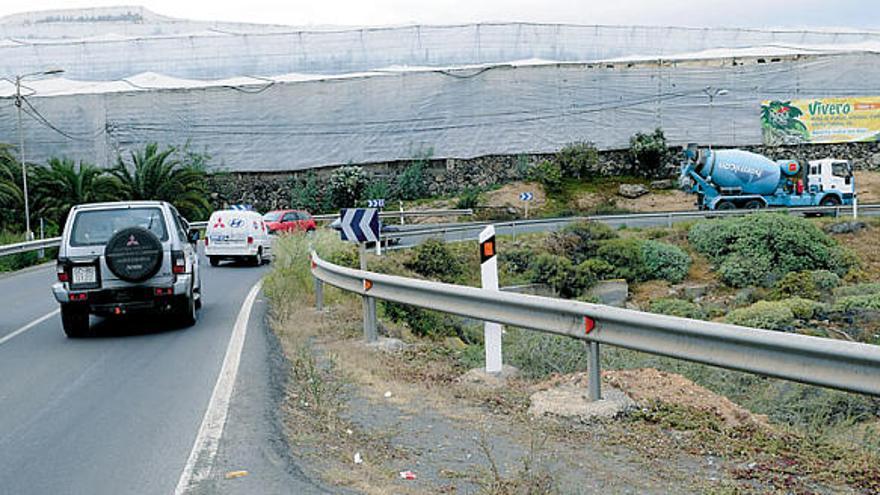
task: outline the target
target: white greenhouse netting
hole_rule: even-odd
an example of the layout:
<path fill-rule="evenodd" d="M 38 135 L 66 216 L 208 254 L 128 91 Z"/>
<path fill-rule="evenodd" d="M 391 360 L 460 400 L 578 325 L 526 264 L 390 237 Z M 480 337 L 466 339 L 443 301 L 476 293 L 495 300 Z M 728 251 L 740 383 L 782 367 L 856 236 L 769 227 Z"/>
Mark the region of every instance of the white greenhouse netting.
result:
<path fill-rule="evenodd" d="M 871 52 L 778 59 L 772 62 L 720 67 L 716 64 L 654 65 L 521 64 L 452 70 L 402 70 L 322 78 L 289 76 L 281 78 L 292 82 L 253 81 L 239 86 L 207 85 L 177 89 L 144 90 L 131 87 L 127 91 L 112 82 L 106 92 L 30 98 L 25 117 L 28 156 L 40 161 L 57 154 L 104 164 L 113 162 L 118 152 L 151 143 L 185 144 L 213 155 L 215 162 L 237 171 L 287 171 L 334 164 L 405 160 L 430 151 L 435 158 L 467 158 L 481 155 L 553 152 L 569 142 L 589 140 L 604 148 L 624 147 L 632 133 L 662 127 L 673 144 L 693 142 L 735 146 L 761 143 L 759 113 L 761 100 L 880 94 L 880 56 Z M 16 130 L 12 100 L 0 100 L 0 139 L 13 143 Z M 710 105 L 705 88 L 727 89 Z M 146 75 L 136 81 L 174 82 Z"/>
<path fill-rule="evenodd" d="M 0 19 L 0 77 L 61 67 L 65 78 L 26 80 L 23 130 L 28 160 L 40 162 L 57 155 L 108 165 L 121 153 L 151 143 L 183 145 L 212 154 L 215 163 L 234 171 L 289 171 L 329 165 L 404 160 L 429 153 L 436 158 L 465 158 L 493 154 L 548 153 L 574 141 L 592 141 L 602 148 L 624 147 L 632 133 L 662 127 L 672 143 L 760 144 L 760 102 L 765 99 L 880 95 L 880 32 L 554 25 L 521 23 L 298 30 L 292 27 L 191 21 L 165 18 L 136 7 L 25 14 Z M 13 84 L 0 81 L 0 142 L 18 142 Z M 727 93 L 710 101 L 708 93 L 722 89 Z"/>

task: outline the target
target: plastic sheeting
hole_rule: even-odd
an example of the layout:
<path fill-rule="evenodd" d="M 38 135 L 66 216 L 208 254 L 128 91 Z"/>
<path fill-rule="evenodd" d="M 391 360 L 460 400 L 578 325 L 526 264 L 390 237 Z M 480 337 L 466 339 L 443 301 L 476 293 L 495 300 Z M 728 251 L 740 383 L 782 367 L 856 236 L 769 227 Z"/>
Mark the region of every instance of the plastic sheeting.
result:
<path fill-rule="evenodd" d="M 655 58 L 710 49 L 774 45 L 837 45 L 880 41 L 879 32 L 625 26 L 595 26 L 513 23 L 388 27 L 305 30 L 290 27 L 202 23 L 162 18 L 151 14 L 139 22 L 99 22 L 95 21 L 41 22 L 0 25 L 0 35 L 7 41 L 0 44 L 0 74 L 11 75 L 45 70 L 47 65 L 64 68 L 68 78 L 90 80 L 117 80 L 145 72 L 155 72 L 179 78 L 214 79 L 251 75 L 266 76 L 288 73 L 344 74 L 392 66 L 450 66 L 506 62 L 533 58 L 573 62 L 592 61 L 623 57 Z M 16 36 L 31 32 L 31 38 Z"/>
<path fill-rule="evenodd" d="M 602 148 L 624 148 L 633 132 L 662 127 L 673 145 L 691 142 L 725 145 L 748 145 L 762 142 L 759 116 L 761 100 L 880 94 L 880 54 L 860 53 L 782 58 L 774 62 L 741 64 L 594 64 L 562 63 L 507 65 L 445 70 L 434 69 L 387 71 L 325 78 L 289 76 L 290 82 L 152 90 L 138 90 L 48 97 L 32 96 L 25 120 L 27 155 L 34 162 L 61 155 L 103 164 L 113 163 L 118 153 L 154 141 L 167 144 L 189 144 L 194 150 L 206 150 L 221 167 L 237 171 L 291 171 L 326 165 L 404 160 L 429 153 L 435 158 L 468 158 L 482 155 L 553 152 L 571 141 L 593 141 Z M 15 109 L 10 99 L 0 100 L 0 141 L 16 142 Z M 710 103 L 706 88 L 728 90 Z"/>

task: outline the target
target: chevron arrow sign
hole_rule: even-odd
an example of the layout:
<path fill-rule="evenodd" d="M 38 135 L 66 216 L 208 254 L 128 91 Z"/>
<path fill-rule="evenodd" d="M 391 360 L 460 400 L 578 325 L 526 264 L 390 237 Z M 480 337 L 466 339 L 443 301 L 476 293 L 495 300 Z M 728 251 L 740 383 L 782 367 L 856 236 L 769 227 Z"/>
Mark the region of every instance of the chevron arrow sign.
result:
<path fill-rule="evenodd" d="M 341 240 L 346 241 L 359 243 L 370 242 L 379 242 L 380 229 L 378 213 L 378 209 L 374 208 L 351 208 L 340 210 L 341 230 Z"/>

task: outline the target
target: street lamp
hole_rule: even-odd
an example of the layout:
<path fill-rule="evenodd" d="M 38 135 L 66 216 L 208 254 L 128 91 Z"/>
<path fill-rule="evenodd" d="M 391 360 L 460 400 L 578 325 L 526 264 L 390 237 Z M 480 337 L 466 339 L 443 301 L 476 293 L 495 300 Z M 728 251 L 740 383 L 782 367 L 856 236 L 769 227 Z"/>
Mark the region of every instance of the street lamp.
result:
<path fill-rule="evenodd" d="M 719 96 L 723 96 L 729 93 L 726 89 L 707 86 L 703 89 L 703 93 L 709 98 L 710 110 L 709 114 L 710 122 L 709 120 L 710 142 L 710 149 L 714 141 L 715 138 L 713 129 L 714 125 L 714 99 Z"/>
<path fill-rule="evenodd" d="M 20 160 L 22 169 L 23 190 L 26 228 L 26 240 L 32 240 L 33 236 L 31 230 L 30 223 L 29 200 L 27 178 L 27 171 L 25 161 L 24 139 L 22 123 L 22 106 L 21 83 L 25 78 L 37 76 L 44 76 L 55 75 L 63 73 L 64 69 L 52 69 L 44 71 L 36 72 L 15 76 L 15 105 L 17 109 Z"/>

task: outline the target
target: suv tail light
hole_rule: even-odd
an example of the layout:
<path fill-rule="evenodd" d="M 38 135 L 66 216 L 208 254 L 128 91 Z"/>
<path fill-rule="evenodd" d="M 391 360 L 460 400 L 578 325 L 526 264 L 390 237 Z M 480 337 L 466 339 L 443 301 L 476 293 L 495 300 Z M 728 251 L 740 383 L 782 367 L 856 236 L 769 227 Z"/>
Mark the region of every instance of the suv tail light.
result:
<path fill-rule="evenodd" d="M 56 269 L 57 279 L 61 282 L 68 282 L 70 278 L 65 265 L 60 262 L 56 264 Z"/>
<path fill-rule="evenodd" d="M 186 263 L 185 256 L 183 251 L 171 251 L 172 273 L 177 274 L 182 274 L 186 272 Z"/>
<path fill-rule="evenodd" d="M 254 238 L 252 236 L 248 236 L 247 239 L 247 244 L 250 245 L 254 243 Z"/>

